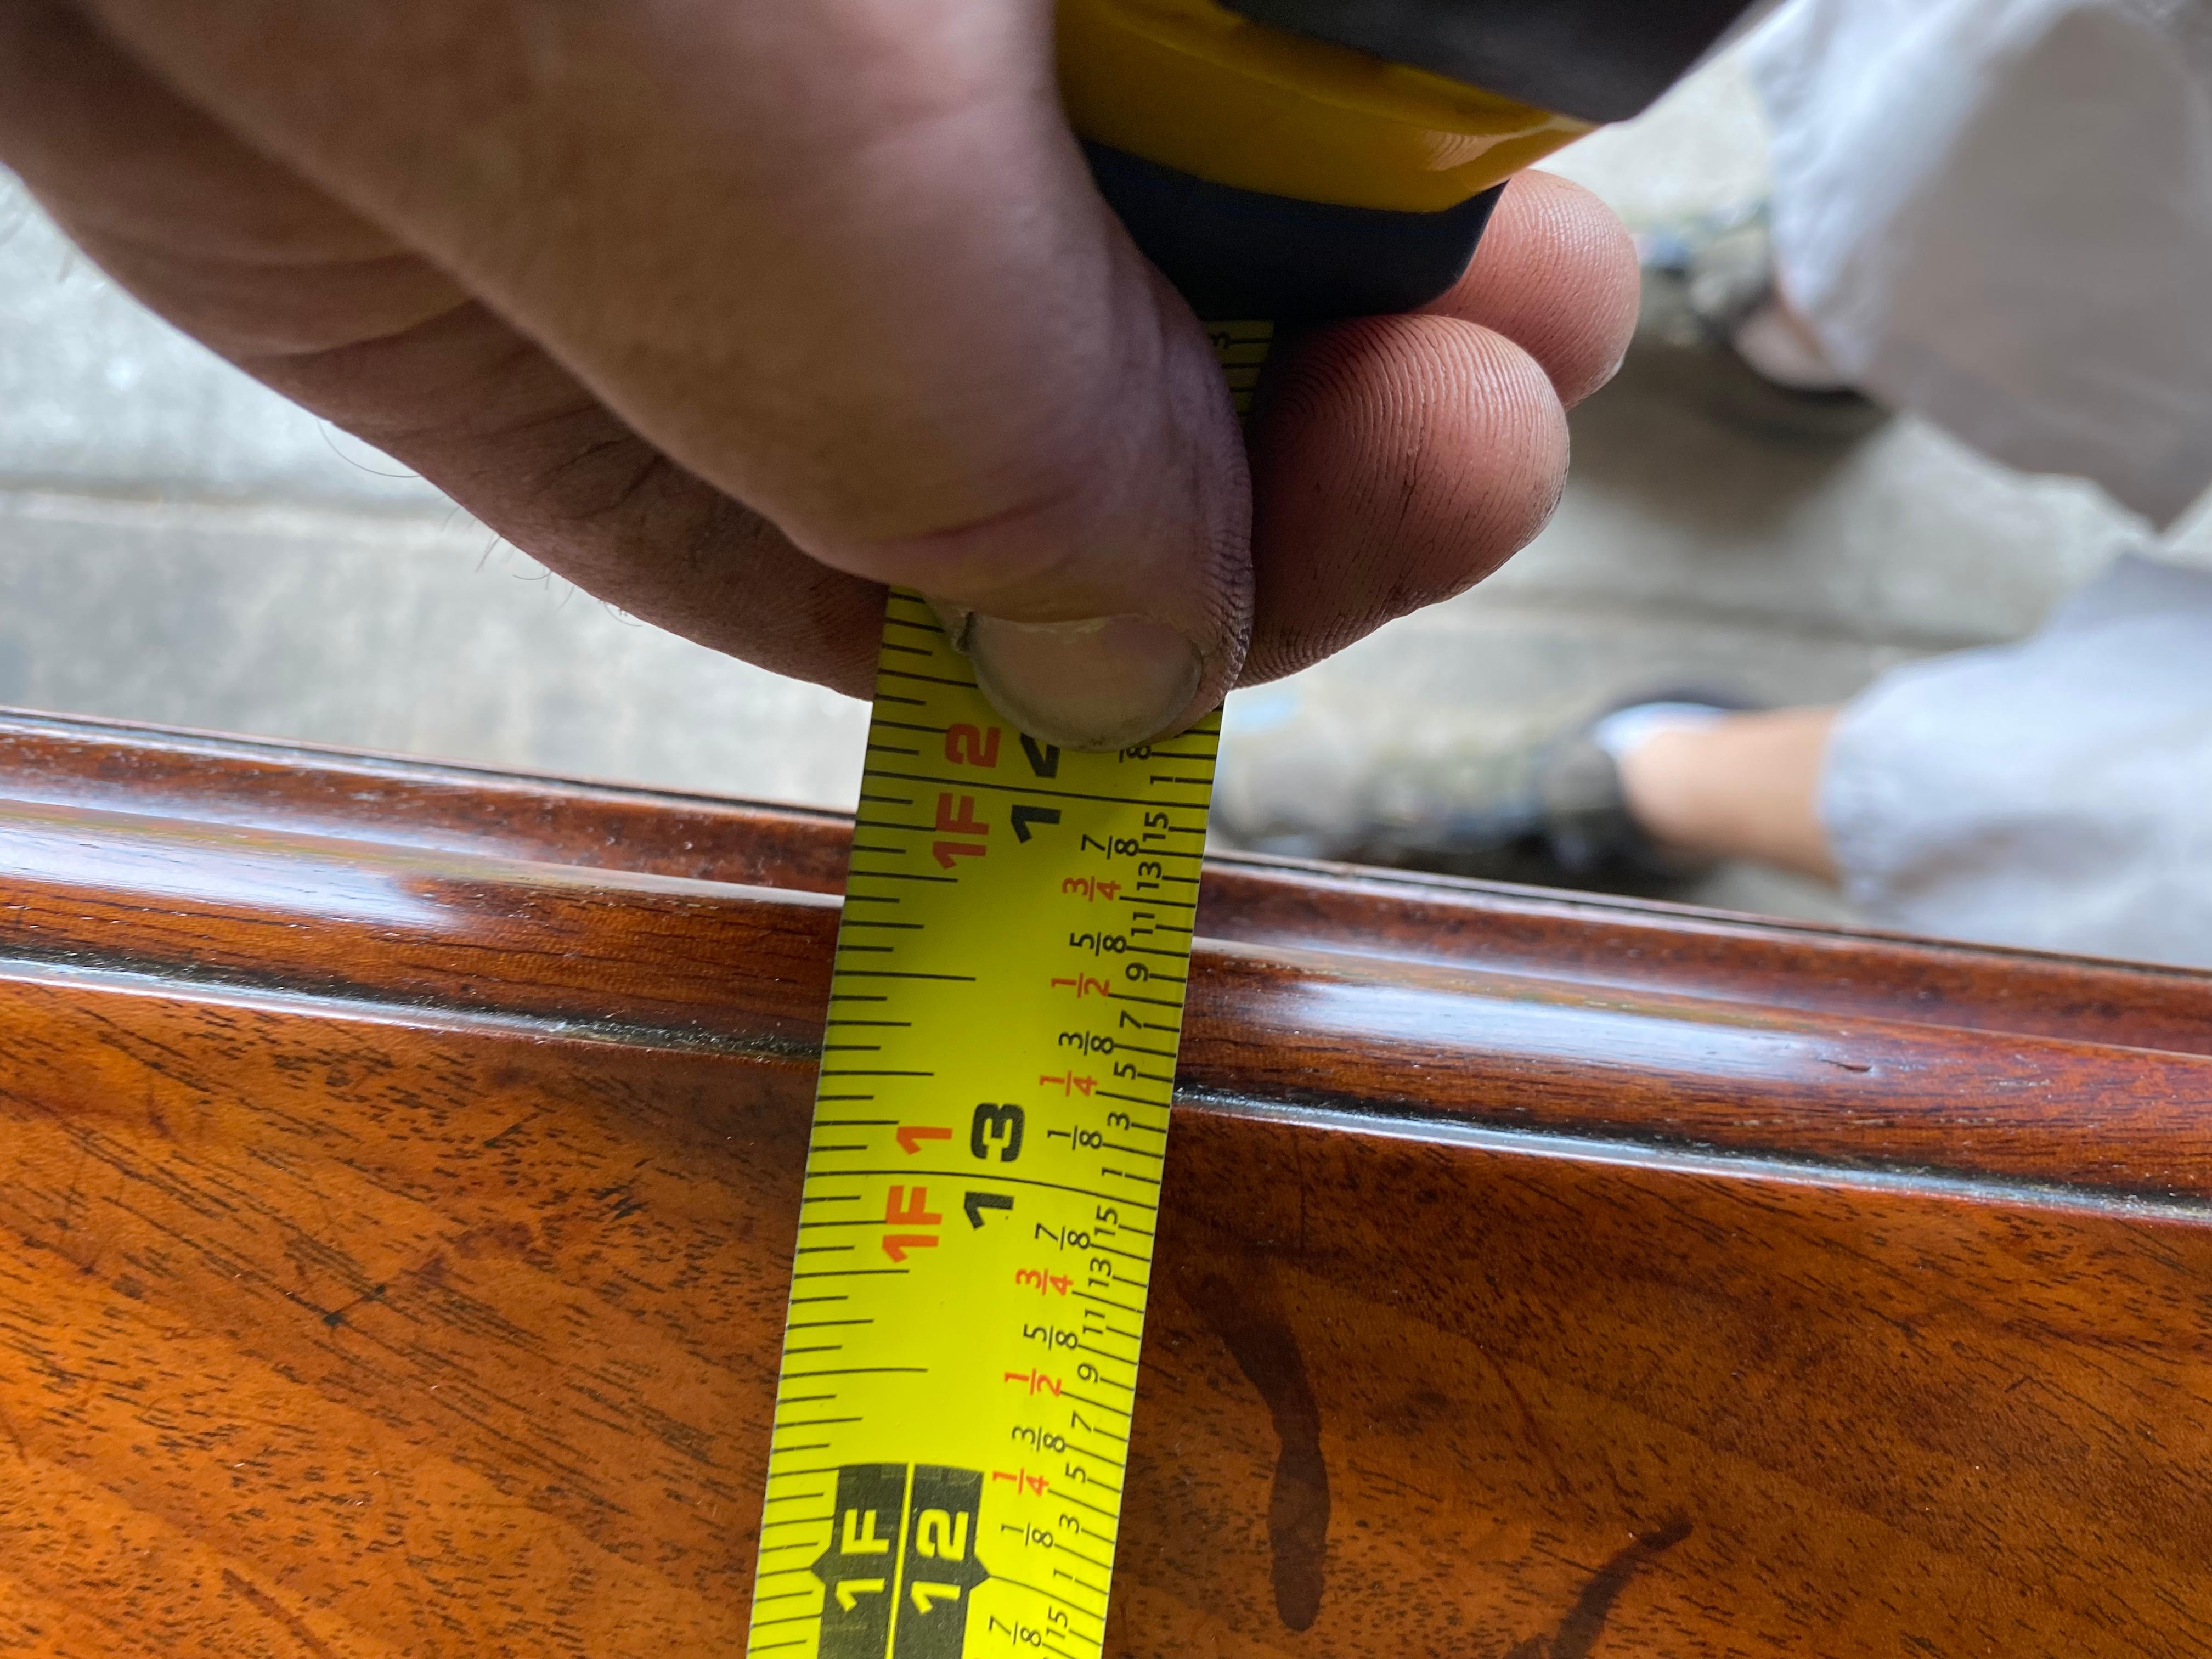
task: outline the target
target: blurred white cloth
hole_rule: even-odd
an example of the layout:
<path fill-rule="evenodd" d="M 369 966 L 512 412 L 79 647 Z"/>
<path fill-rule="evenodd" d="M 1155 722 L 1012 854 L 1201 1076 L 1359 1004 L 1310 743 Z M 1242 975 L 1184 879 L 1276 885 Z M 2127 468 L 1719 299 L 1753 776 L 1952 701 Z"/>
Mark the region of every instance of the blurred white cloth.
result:
<path fill-rule="evenodd" d="M 2035 637 L 2017 645 L 1953 654 L 1889 673 L 1844 710 L 1836 727 L 1823 780 L 1821 812 L 1848 895 L 1872 921 L 1917 933 L 2212 968 L 2212 574 L 2146 557 L 2128 557 L 2074 597 Z"/>
<path fill-rule="evenodd" d="M 1752 41 L 1749 58 L 1772 126 L 1772 223 L 1780 283 L 1847 380 L 2015 468 L 2085 476 L 2162 527 L 2172 523 L 2212 483 L 2212 6 L 2204 0 L 1789 0 Z M 2026 643 L 1939 659 L 1886 675 L 1839 717 L 1823 781 L 1822 812 L 1849 895 L 1871 920 L 1919 933 L 2212 967 L 2212 575 L 2136 556 L 2087 586 Z"/>
<path fill-rule="evenodd" d="M 2025 471 L 2083 475 L 2163 527 L 2212 483 L 2212 6 L 2201 0 L 1790 0 L 1754 37 L 1749 58 L 1772 126 L 1772 223 L 1782 284 L 1846 378 L 1886 403 L 1929 417 L 1986 454 Z"/>

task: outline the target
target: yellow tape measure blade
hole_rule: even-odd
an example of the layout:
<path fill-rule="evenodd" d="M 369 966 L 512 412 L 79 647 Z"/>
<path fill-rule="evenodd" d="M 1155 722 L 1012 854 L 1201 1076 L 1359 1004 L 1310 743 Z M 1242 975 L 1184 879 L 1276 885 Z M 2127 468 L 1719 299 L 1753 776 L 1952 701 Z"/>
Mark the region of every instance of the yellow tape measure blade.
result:
<path fill-rule="evenodd" d="M 890 599 L 826 1033 L 775 1416 L 750 1652 L 785 1659 L 935 1659 L 1029 1651 L 1085 1659 L 1102 1651 L 1219 720 L 1163 743 L 1105 756 L 1060 751 L 1014 730 L 988 705 L 926 604 L 901 592 Z"/>

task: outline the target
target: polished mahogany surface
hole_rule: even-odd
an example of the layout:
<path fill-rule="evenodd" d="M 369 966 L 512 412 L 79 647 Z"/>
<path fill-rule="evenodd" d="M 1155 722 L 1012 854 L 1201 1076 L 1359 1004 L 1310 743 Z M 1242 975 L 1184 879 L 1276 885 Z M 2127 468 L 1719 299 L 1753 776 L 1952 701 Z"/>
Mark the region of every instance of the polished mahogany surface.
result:
<path fill-rule="evenodd" d="M 1225 859 L 1208 867 L 1118 1572 L 1113 1652 L 1385 1656 L 2203 1654 L 2212 1630 L 2212 977 L 1379 873 Z M 831 815 L 23 715 L 0 730 L 0 1651 L 59 1656 L 726 1655 L 743 1648 L 769 1404 L 846 829 Z"/>

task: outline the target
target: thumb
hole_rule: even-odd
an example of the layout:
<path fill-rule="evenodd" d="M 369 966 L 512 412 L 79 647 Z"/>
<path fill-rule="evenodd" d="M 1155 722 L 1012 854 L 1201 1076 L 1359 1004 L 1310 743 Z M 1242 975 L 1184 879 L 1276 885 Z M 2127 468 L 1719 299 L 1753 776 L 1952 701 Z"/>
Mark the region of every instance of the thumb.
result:
<path fill-rule="evenodd" d="M 1112 748 L 1185 724 L 1217 703 L 1240 667 L 1251 611 L 1246 473 L 1227 396 L 1194 319 L 1130 244 L 1091 186 L 1055 94 L 1050 0 L 810 0 L 806 5 L 729 5 L 726 0 L 387 0 L 379 7 L 298 7 L 285 0 L 94 0 L 108 32 L 198 104 L 427 257 L 549 353 L 665 455 L 772 520 L 805 555 L 843 572 L 921 589 L 945 610 L 985 688 L 1018 724 L 1065 744 Z"/>

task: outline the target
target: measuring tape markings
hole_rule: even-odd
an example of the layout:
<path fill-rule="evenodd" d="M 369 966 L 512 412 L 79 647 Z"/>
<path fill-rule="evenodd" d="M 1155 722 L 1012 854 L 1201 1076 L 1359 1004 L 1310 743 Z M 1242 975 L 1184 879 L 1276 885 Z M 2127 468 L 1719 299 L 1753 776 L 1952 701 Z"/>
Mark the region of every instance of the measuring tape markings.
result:
<path fill-rule="evenodd" d="M 959 1659 L 1010 1652 L 1091 1659 L 1102 1655 L 1219 720 L 1218 713 L 1175 738 L 1109 755 L 1060 751 L 1014 729 L 989 705 L 924 600 L 894 590 L 887 609 L 809 1152 L 771 1444 L 749 1653 L 788 1659 Z M 1239 416 L 1245 414 L 1273 331 L 1264 323 L 1208 326 Z"/>
<path fill-rule="evenodd" d="M 890 603 L 825 1037 L 774 1428 L 750 1652 L 847 1659 L 929 1659 L 1026 1649 L 1081 1659 L 1102 1650 L 1218 718 L 1170 741 L 1108 756 L 1062 752 L 1014 731 L 984 700 L 926 604 L 896 592 Z"/>

